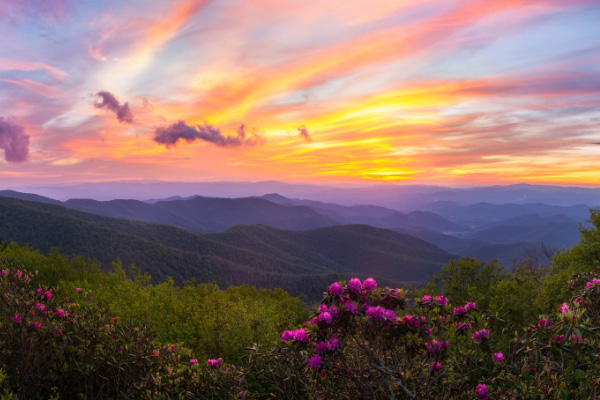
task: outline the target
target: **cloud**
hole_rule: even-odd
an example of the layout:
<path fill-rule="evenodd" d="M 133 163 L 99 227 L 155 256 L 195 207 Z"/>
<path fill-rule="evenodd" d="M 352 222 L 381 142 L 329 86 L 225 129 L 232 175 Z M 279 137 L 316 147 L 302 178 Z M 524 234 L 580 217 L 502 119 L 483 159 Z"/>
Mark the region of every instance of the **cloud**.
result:
<path fill-rule="evenodd" d="M 154 139 L 157 143 L 162 144 L 169 148 L 175 145 L 180 139 L 190 143 L 200 140 L 212 143 L 220 147 L 234 147 L 244 145 L 254 145 L 261 144 L 263 140 L 256 132 L 247 134 L 245 125 L 243 124 L 238 128 L 236 136 L 226 136 L 222 134 L 220 130 L 212 125 L 205 123 L 201 125 L 190 126 L 181 120 L 176 123 L 170 125 L 166 127 L 156 127 Z"/>
<path fill-rule="evenodd" d="M 23 127 L 12 123 L 6 120 L 2 117 L 0 117 L 0 148 L 4 149 L 6 162 L 22 162 L 27 160 L 29 149 L 29 135 L 25 134 Z"/>
<path fill-rule="evenodd" d="M 148 111 L 152 111 L 154 110 L 154 106 L 153 105 L 148 99 L 144 98 L 143 99 L 143 109 Z"/>
<path fill-rule="evenodd" d="M 133 115 L 131 111 L 127 102 L 121 105 L 117 99 L 116 96 L 106 91 L 100 91 L 94 95 L 102 99 L 93 103 L 96 108 L 110 110 L 116 114 L 117 118 L 120 122 L 125 122 L 131 124 L 133 121 Z"/>
<path fill-rule="evenodd" d="M 307 141 L 311 141 L 311 137 L 305 125 L 299 125 L 297 129 L 300 136 L 304 138 Z"/>

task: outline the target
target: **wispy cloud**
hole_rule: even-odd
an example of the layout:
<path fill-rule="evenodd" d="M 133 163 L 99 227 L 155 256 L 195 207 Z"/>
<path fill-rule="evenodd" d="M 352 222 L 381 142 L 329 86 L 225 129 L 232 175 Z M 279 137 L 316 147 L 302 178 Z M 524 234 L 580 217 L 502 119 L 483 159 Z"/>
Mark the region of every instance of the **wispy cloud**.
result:
<path fill-rule="evenodd" d="M 0 0 L 0 34 L 11 38 L 0 57 L 0 110 L 27 130 L 35 163 L 10 164 L 18 176 L 106 179 L 180 176 L 184 180 L 208 175 L 214 179 L 280 179 L 338 181 L 389 181 L 409 179 L 426 182 L 600 181 L 600 162 L 594 144 L 600 143 L 600 82 L 598 48 L 600 5 L 594 0 L 373 0 L 367 8 L 362 0 L 347 0 L 343 6 L 334 2 L 275 2 L 267 0 L 140 2 L 137 8 L 126 2 L 16 2 Z M 98 90 L 91 104 L 87 93 Z"/>

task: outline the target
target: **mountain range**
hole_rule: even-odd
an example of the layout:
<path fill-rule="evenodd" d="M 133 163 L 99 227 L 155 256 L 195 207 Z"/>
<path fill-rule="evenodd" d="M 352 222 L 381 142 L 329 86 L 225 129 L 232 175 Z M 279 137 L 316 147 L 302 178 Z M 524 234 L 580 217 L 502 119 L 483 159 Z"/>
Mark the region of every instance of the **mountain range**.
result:
<path fill-rule="evenodd" d="M 584 204 L 563 205 L 539 203 L 513 203 L 499 204 L 484 202 L 465 204 L 448 200 L 422 202 L 417 210 L 403 211 L 378 204 L 341 204 L 319 200 L 288 197 L 275 193 L 236 198 L 176 195 L 164 198 L 99 200 L 86 198 L 59 200 L 35 194 L 6 190 L 0 192 L 2 209 L 1 238 L 29 244 L 47 253 L 54 246 L 64 253 L 96 258 L 106 269 L 118 257 L 125 265 L 132 264 L 159 281 L 171 275 L 178 282 L 191 279 L 223 285 L 250 283 L 263 287 L 282 287 L 292 293 L 316 297 L 321 293 L 310 293 L 310 282 L 347 278 L 354 274 L 362 276 L 372 275 L 389 282 L 418 282 L 435 273 L 449 260 L 460 256 L 475 257 L 486 262 L 496 257 L 509 270 L 518 259 L 526 257 L 540 244 L 557 248 L 570 247 L 579 240 L 578 225 L 589 216 L 589 206 Z M 419 190 L 428 192 L 428 200 L 434 200 L 438 193 L 455 194 L 463 192 L 430 187 L 406 187 L 409 198 Z M 513 188 L 489 189 L 493 192 L 532 190 L 528 185 L 518 186 Z M 533 191 L 555 193 L 555 188 L 536 187 Z M 333 191 L 352 191 L 358 188 L 329 188 Z M 221 188 L 233 188 L 221 182 Z M 276 181 L 267 186 L 281 186 Z M 378 191 L 392 190 L 381 186 Z"/>
<path fill-rule="evenodd" d="M 118 198 L 144 200 L 176 196 L 187 197 L 197 195 L 208 197 L 220 197 L 233 198 L 259 196 L 269 193 L 277 193 L 288 198 L 308 199 L 318 201 L 347 205 L 367 204 L 385 207 L 400 211 L 424 210 L 423 205 L 440 201 L 450 201 L 463 205 L 480 203 L 503 204 L 528 204 L 543 203 L 551 205 L 568 206 L 582 204 L 589 207 L 600 205 L 600 187 L 590 188 L 524 184 L 471 187 L 450 187 L 430 185 L 392 184 L 340 184 L 336 185 L 298 184 L 275 181 L 245 182 L 174 182 L 145 180 L 129 181 L 74 183 L 59 185 L 26 185 L 7 188 L 15 191 L 32 193 L 64 201 L 71 198 L 89 198 L 99 200 L 112 200 Z"/>
<path fill-rule="evenodd" d="M 171 276 L 177 282 L 192 279 L 202 282 L 215 282 L 222 286 L 248 284 L 269 288 L 280 287 L 293 294 L 302 294 L 314 300 L 320 296 L 323 285 L 335 280 L 372 276 L 380 280 L 381 284 L 397 285 L 409 282 L 421 282 L 428 276 L 438 272 L 441 266 L 456 257 L 431 244 L 409 235 L 364 225 L 340 225 L 304 230 L 287 230 L 261 225 L 237 225 L 218 233 L 199 234 L 174 226 L 125 220 L 83 212 L 52 203 L 0 197 L 0 236 L 4 242 L 14 241 L 21 244 L 27 244 L 46 253 L 56 246 L 62 253 L 94 258 L 105 268 L 118 259 L 125 265 L 134 264 L 140 271 L 149 273 L 157 282 Z"/>

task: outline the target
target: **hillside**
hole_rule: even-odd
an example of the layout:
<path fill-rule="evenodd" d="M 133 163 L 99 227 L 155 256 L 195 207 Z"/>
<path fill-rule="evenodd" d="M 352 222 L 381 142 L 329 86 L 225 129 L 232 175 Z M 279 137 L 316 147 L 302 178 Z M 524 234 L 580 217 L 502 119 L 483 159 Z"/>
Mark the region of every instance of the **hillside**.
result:
<path fill-rule="evenodd" d="M 318 213 L 306 206 L 286 206 L 278 204 L 259 198 L 221 198 L 195 197 L 187 200 L 159 201 L 153 206 L 173 213 L 201 224 L 208 231 L 221 231 L 235 225 L 242 224 L 261 224 L 286 229 L 308 229 L 337 224 L 338 221 Z"/>
<path fill-rule="evenodd" d="M 559 218 L 560 214 L 574 221 L 585 221 L 589 216 L 589 206 L 585 205 L 561 206 L 551 205 L 542 203 L 520 204 L 503 204 L 479 203 L 468 205 L 463 205 L 450 201 L 441 201 L 422 205 L 424 206 L 420 209 L 436 213 L 454 222 L 464 224 L 468 224 L 475 227 L 483 227 L 493 223 L 517 217 L 521 217 L 531 219 L 530 215 L 536 215 L 539 217 L 550 217 Z"/>
<path fill-rule="evenodd" d="M 266 288 L 280 287 L 294 294 L 305 294 L 312 299 L 320 295 L 319 284 L 336 279 L 347 279 L 352 275 L 374 275 L 391 284 L 400 281 L 422 281 L 429 275 L 436 272 L 453 256 L 432 245 L 410 236 L 386 230 L 357 225 L 332 227 L 303 231 L 289 231 L 263 226 L 238 226 L 219 234 L 201 235 L 171 226 L 129 221 L 90 214 L 54 205 L 0 197 L 0 236 L 4 242 L 13 241 L 47 252 L 53 247 L 58 247 L 62 253 L 95 258 L 106 268 L 118 258 L 126 265 L 133 263 L 139 270 L 150 273 L 156 282 L 171 276 L 178 282 L 193 278 L 201 282 L 215 282 L 222 286 L 247 283 Z"/>
<path fill-rule="evenodd" d="M 325 265 L 331 270 L 341 273 L 348 270 L 361 274 L 373 274 L 401 281 L 417 281 L 428 275 L 433 274 L 452 257 L 438 247 L 412 236 L 364 225 L 342 225 L 303 231 L 286 231 L 260 226 L 237 226 L 224 232 L 205 235 L 205 237 L 224 243 L 269 254 L 280 254 L 300 261 L 306 265 Z"/>
<path fill-rule="evenodd" d="M 556 247 L 572 247 L 579 239 L 579 233 L 578 224 L 574 223 L 563 223 L 551 222 L 542 225 L 530 226 L 498 226 L 491 228 L 482 230 L 466 235 L 467 238 L 474 239 L 493 244 L 509 244 L 527 241 L 533 243 L 543 243 L 546 245 Z"/>
<path fill-rule="evenodd" d="M 137 200 L 122 200 L 100 201 L 88 199 L 70 199 L 63 204 L 67 207 L 109 217 L 155 223 L 174 225 L 198 233 L 221 231 L 239 224 L 261 224 L 286 229 L 307 229 L 339 224 L 338 220 L 322 215 L 306 206 L 284 205 L 273 203 L 264 199 L 256 198 L 213 198 L 196 196 L 188 199 L 180 199 L 157 201 L 151 204 Z"/>
<path fill-rule="evenodd" d="M 383 207 L 370 205 L 362 205 L 346 206 L 338 204 L 307 200 L 291 199 L 285 197 L 278 194 L 269 194 L 261 197 L 272 202 L 284 205 L 303 205 L 311 208 L 321 214 L 326 215 L 336 220 L 341 224 L 364 224 L 387 229 L 412 226 L 419 227 L 444 232 L 463 232 L 470 229 L 458 223 L 452 222 L 441 216 L 432 212 L 415 210 L 408 213 L 399 212 L 399 211 Z"/>

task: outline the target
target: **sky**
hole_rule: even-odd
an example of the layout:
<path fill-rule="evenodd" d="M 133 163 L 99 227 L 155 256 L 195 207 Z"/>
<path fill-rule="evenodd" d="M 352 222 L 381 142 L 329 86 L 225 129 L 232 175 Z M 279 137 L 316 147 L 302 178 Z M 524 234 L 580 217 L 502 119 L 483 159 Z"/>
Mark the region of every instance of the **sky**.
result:
<path fill-rule="evenodd" d="M 478 185 L 522 183 L 600 186 L 600 1 L 585 0 L 174 0 L 170 1 L 0 0 L 0 185 L 137 180 L 194 181 L 247 181 L 278 180 L 292 182 Z"/>

